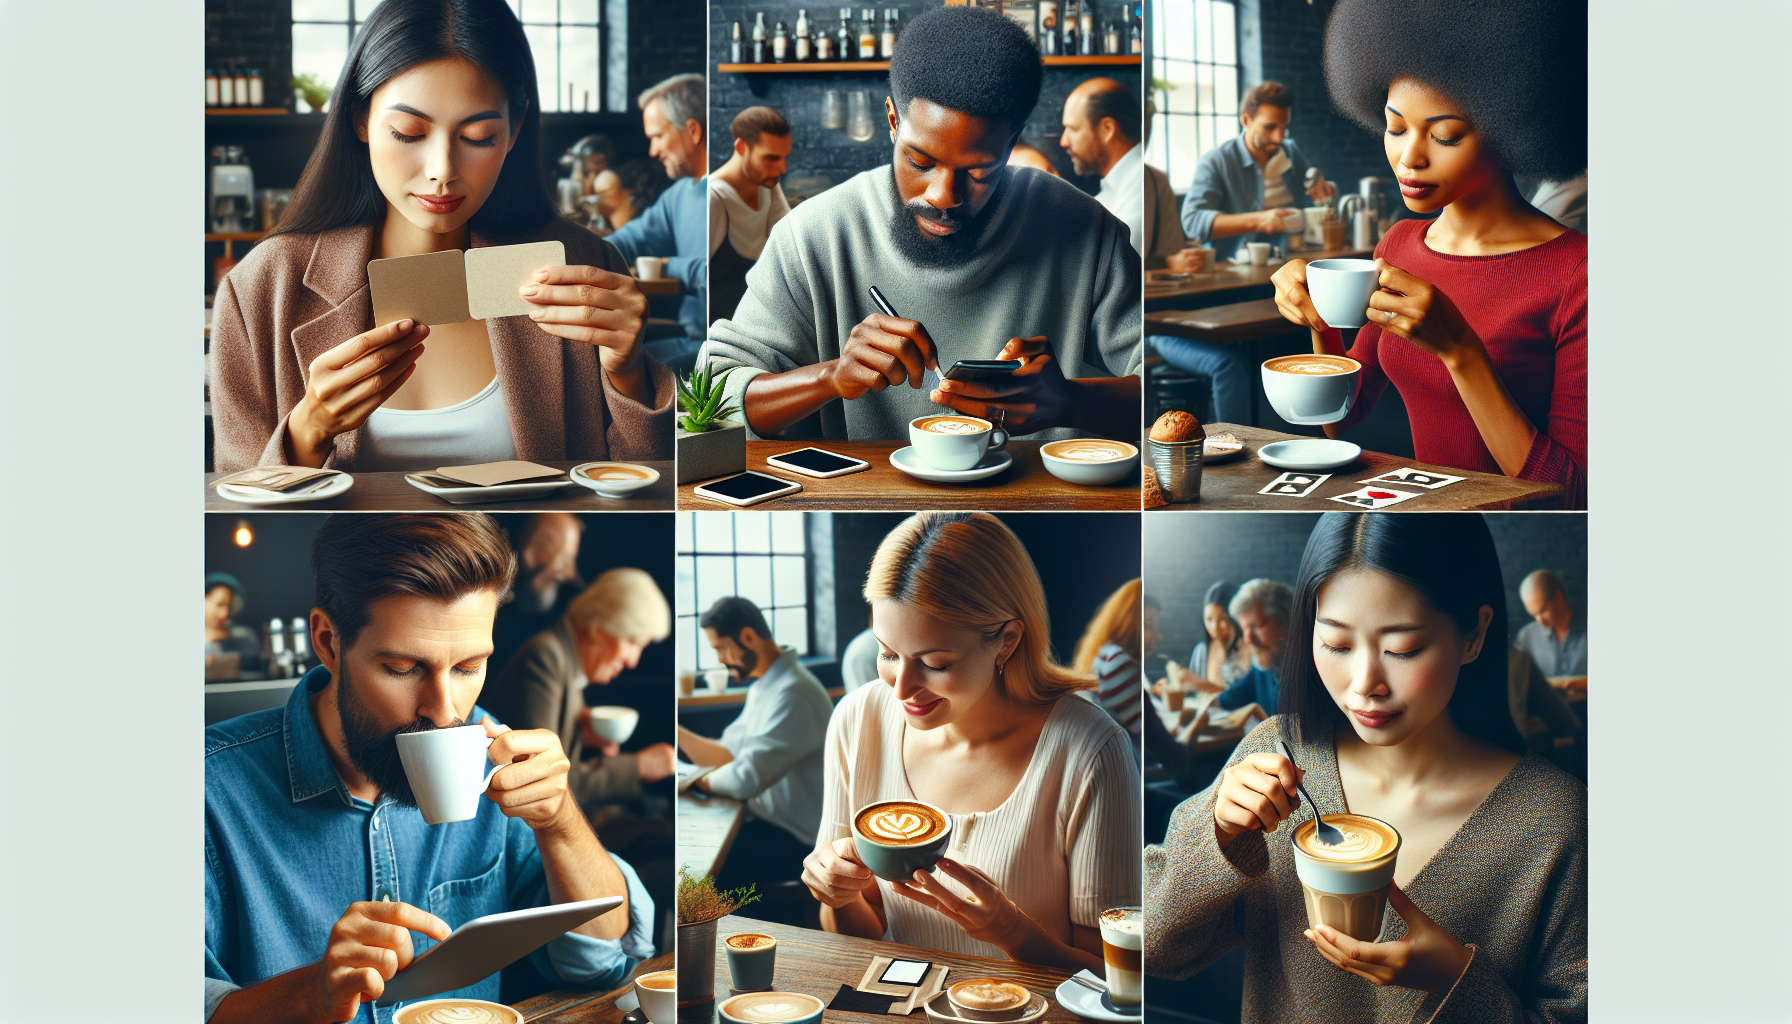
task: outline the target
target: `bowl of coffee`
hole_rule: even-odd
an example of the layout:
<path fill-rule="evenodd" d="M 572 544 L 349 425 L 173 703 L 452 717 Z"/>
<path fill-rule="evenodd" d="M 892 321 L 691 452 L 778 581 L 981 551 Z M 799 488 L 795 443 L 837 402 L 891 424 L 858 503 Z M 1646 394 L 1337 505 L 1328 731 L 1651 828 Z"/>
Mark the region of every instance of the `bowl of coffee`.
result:
<path fill-rule="evenodd" d="M 620 744 L 626 742 L 632 734 L 639 720 L 639 712 L 635 709 L 623 706 L 595 706 L 587 708 L 587 715 L 592 731 L 606 742 Z"/>
<path fill-rule="evenodd" d="M 520 1011 L 503 1004 L 468 998 L 443 998 L 411 1003 L 398 1009 L 392 1017 L 394 1024 L 523 1024 L 524 1019 Z"/>
<path fill-rule="evenodd" d="M 572 480 L 591 489 L 601 496 L 614 498 L 621 497 L 656 483 L 660 477 L 658 471 L 650 467 L 618 462 L 588 462 L 575 467 L 568 473 Z"/>
<path fill-rule="evenodd" d="M 1016 1020 L 1026 1014 L 1033 998 L 1033 993 L 1022 985 L 1001 979 L 986 977 L 959 982 L 948 987 L 946 996 L 957 1016 L 967 1020 L 1003 1022 Z"/>
<path fill-rule="evenodd" d="M 1308 819 L 1295 828 L 1290 838 L 1298 878 L 1301 884 L 1310 927 L 1325 924 L 1360 941 L 1374 942 L 1380 934 L 1388 887 L 1393 878 L 1400 842 L 1399 833 L 1389 824 L 1367 816 L 1347 813 L 1325 815 L 1325 821 L 1343 833 L 1344 841 L 1331 846 L 1318 841 L 1315 820 Z"/>
<path fill-rule="evenodd" d="M 634 981 L 634 990 L 643 1012 L 652 1024 L 676 1024 L 677 1012 L 676 971 L 665 970 L 640 975 Z"/>
<path fill-rule="evenodd" d="M 934 470 L 944 472 L 969 470 L 977 466 L 988 452 L 1003 449 L 1008 439 L 1006 433 L 986 420 L 957 414 L 937 414 L 913 419 L 909 426 L 910 443 L 921 460 Z"/>
<path fill-rule="evenodd" d="M 1125 442 L 1101 439 L 1073 439 L 1050 442 L 1040 448 L 1042 461 L 1051 474 L 1069 483 L 1092 486 L 1109 484 L 1128 475 L 1136 465 L 1139 457 L 1139 449 Z"/>
<path fill-rule="evenodd" d="M 1109 1000 L 1117 1007 L 1127 1008 L 1138 1006 L 1142 998 L 1142 958 L 1143 924 L 1141 907 L 1124 907 L 1105 910 L 1098 919 L 1103 949 L 1103 957 Z"/>
<path fill-rule="evenodd" d="M 911 800 L 893 800 L 874 803 L 859 810 L 853 819 L 854 847 L 861 861 L 877 876 L 889 881 L 911 881 L 915 870 L 931 870 L 947 847 L 952 827 L 951 817 L 933 805 Z"/>
<path fill-rule="evenodd" d="M 824 1003 L 816 997 L 801 993 L 771 991 L 741 994 L 722 1001 L 718 1008 L 720 1018 L 730 1024 L 814 1024 L 821 1020 Z"/>
<path fill-rule="evenodd" d="M 1266 360 L 1260 368 L 1265 396 L 1277 414 L 1291 424 L 1314 425 L 1337 423 L 1347 415 L 1355 399 L 1361 364 L 1347 357 L 1324 354 L 1279 356 Z"/>

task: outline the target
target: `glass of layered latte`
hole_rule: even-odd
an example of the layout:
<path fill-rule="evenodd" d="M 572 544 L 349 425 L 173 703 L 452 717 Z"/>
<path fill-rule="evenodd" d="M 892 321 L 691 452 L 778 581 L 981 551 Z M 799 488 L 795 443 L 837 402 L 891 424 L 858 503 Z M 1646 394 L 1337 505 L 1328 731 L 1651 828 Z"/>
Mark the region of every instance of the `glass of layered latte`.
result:
<path fill-rule="evenodd" d="M 1361 941 L 1374 942 L 1380 934 L 1388 887 L 1394 877 L 1400 834 L 1389 824 L 1367 816 L 1347 813 L 1325 815 L 1325 821 L 1343 832 L 1344 842 L 1329 846 L 1318 841 L 1315 820 L 1309 819 L 1294 829 L 1290 840 L 1310 926 L 1326 925 Z"/>
<path fill-rule="evenodd" d="M 1142 950 L 1143 934 L 1142 907 L 1124 907 L 1105 910 L 1099 917 L 1104 963 L 1109 1000 L 1118 1008 L 1130 1008 L 1140 1005 L 1142 994 Z"/>

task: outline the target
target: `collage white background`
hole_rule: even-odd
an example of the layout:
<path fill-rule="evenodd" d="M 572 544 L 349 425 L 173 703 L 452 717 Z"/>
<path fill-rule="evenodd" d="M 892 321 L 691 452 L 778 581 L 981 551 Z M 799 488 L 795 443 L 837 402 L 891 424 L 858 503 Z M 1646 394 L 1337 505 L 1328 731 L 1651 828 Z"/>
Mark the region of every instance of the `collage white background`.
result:
<path fill-rule="evenodd" d="M 193 677 L 193 587 L 203 565 L 194 401 L 201 370 L 190 241 L 203 204 L 198 70 L 204 61 L 202 0 L 0 0 L 0 590 L 0 711 L 6 754 L 0 788 L 0 1022 L 161 1021 L 193 1021 L 200 1001 L 201 692 Z M 1604 626 L 1593 642 L 1603 692 L 1591 752 L 1593 1022 L 1792 1021 L 1783 986 L 1792 896 L 1784 878 L 1792 836 L 1785 789 L 1792 683 L 1787 668 L 1792 488 L 1779 464 L 1789 406 L 1784 242 L 1792 236 L 1792 212 L 1778 186 L 1792 154 L 1784 41 L 1792 37 L 1792 3 L 1762 0 L 1691 6 L 1654 0 L 1592 0 L 1591 168 L 1602 233 L 1592 239 L 1591 599 Z"/>

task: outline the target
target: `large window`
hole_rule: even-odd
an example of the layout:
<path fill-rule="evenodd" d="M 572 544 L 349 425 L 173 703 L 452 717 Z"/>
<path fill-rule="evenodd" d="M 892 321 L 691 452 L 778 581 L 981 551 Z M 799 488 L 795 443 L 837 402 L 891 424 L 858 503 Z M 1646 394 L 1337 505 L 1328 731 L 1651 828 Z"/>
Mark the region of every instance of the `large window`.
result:
<path fill-rule="evenodd" d="M 761 608 L 777 642 L 803 655 L 810 651 L 807 539 L 803 512 L 678 512 L 676 527 L 676 626 L 677 664 L 680 671 L 701 670 L 719 665 L 698 624 L 699 617 L 718 597 L 743 596 Z"/>
<path fill-rule="evenodd" d="M 1238 134 L 1239 73 L 1236 7 L 1232 0 L 1152 0 L 1152 76 L 1156 112 L 1146 161 L 1163 169 L 1176 189 L 1186 189 L 1192 181 L 1197 162 L 1203 153 Z"/>
<path fill-rule="evenodd" d="M 603 109 L 604 81 L 601 53 L 603 33 L 601 0 L 508 0 L 509 6 L 520 16 L 534 57 L 542 112 L 595 111 Z M 293 75 L 315 74 L 333 89 L 345 61 L 351 40 L 380 0 L 292 0 Z"/>

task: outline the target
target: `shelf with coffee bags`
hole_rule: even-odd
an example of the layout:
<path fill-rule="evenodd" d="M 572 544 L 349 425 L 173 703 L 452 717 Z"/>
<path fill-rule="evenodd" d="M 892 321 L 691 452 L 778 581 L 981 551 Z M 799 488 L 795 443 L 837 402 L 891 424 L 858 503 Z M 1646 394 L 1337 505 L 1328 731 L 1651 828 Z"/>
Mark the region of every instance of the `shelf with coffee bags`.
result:
<path fill-rule="evenodd" d="M 891 64 L 886 60 L 873 61 L 829 62 L 744 63 L 725 63 L 717 65 L 716 70 L 720 73 L 750 74 L 817 73 L 887 73 Z M 1050 56 L 1042 58 L 1044 65 L 1050 67 L 1104 66 L 1141 66 L 1142 58 L 1138 55 L 1094 55 L 1090 56 Z"/>

